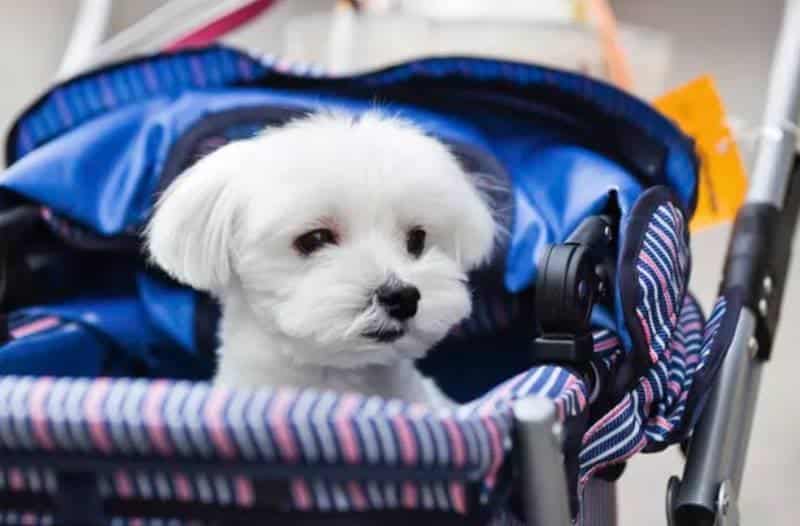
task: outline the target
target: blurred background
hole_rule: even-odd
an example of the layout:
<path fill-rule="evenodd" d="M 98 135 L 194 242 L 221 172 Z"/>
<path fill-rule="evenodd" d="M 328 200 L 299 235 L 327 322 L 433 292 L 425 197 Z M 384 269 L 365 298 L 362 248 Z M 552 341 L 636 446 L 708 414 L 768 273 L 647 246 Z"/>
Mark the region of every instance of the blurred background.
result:
<path fill-rule="evenodd" d="M 670 0 L 611 0 L 616 22 L 611 29 L 601 15 L 599 26 L 587 26 L 583 3 L 560 0 L 476 0 L 373 2 L 378 10 L 401 2 L 410 16 L 376 17 L 374 23 L 360 25 L 354 32 L 352 13 L 346 5 L 332 0 L 285 0 L 277 2 L 264 16 L 229 37 L 230 43 L 258 51 L 317 63 L 334 72 L 360 69 L 420 54 L 457 52 L 499 55 L 575 69 L 622 84 L 648 99 L 707 72 L 715 78 L 748 167 L 763 107 L 766 78 L 783 5 L 781 0 Z M 80 2 L 76 0 L 0 0 L 0 70 L 3 76 L 0 100 L 0 128 L 6 129 L 12 119 L 56 79 L 75 22 L 82 17 L 108 18 L 106 41 L 145 52 L 158 48 L 167 36 L 179 36 L 209 12 L 234 2 L 135 0 Z M 795 524 L 800 512 L 800 426 L 796 413 L 795 367 L 800 363 L 800 356 L 793 356 L 791 341 L 800 341 L 800 273 L 800 257 L 796 257 L 787 293 L 783 321 L 772 363 L 766 368 L 747 465 L 740 507 L 745 524 Z M 658 455 L 638 455 L 630 464 L 620 484 L 621 525 L 664 524 L 664 494 L 668 476 L 681 473 L 681 454 L 674 448 Z M 714 298 L 729 230 L 725 225 L 696 233 L 693 238 L 693 289 L 708 310 Z M 152 33 L 124 32 L 143 20 L 160 18 L 170 23 Z M 62 75 L 77 72 L 82 58 L 74 51 Z M 104 47 L 110 60 L 120 49 Z M 627 65 L 619 63 L 619 52 L 627 56 Z"/>

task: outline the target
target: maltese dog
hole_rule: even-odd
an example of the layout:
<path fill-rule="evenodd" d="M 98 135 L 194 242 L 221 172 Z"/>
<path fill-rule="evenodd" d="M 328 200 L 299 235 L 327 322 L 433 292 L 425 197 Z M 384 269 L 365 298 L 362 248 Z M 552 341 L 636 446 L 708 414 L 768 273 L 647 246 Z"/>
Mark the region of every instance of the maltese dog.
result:
<path fill-rule="evenodd" d="M 447 399 L 413 364 L 471 312 L 471 298 L 466 273 L 488 259 L 494 245 L 495 220 L 485 199 L 446 147 L 405 120 L 370 112 L 357 117 L 323 113 L 301 118 L 247 140 L 230 143 L 200 160 L 169 187 L 159 202 L 147 230 L 149 250 L 154 262 L 177 280 L 219 298 L 222 308 L 217 385 L 252 387 L 281 385 L 357 392 L 437 405 L 448 404 Z"/>

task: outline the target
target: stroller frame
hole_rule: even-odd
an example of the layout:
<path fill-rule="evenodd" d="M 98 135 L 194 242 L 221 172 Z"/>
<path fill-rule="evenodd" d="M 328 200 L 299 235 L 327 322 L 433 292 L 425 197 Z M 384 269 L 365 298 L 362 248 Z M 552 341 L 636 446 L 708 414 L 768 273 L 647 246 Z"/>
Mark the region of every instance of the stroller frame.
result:
<path fill-rule="evenodd" d="M 798 129 L 796 123 L 800 106 L 800 54 L 795 37 L 800 28 L 800 0 L 789 0 L 786 5 L 769 79 L 766 109 L 749 190 L 745 203 L 737 214 L 726 257 L 720 293 L 735 291 L 744 297 L 724 359 L 707 406 L 690 440 L 682 479 L 674 475 L 669 481 L 666 498 L 666 512 L 669 526 L 740 525 L 738 501 L 763 367 L 770 357 L 780 313 L 791 253 L 791 245 L 800 207 L 800 164 L 797 157 Z M 558 441 L 559 432 L 550 400 L 522 399 L 515 406 L 515 422 L 521 441 L 526 520 L 531 525 L 570 524 L 566 494 L 557 490 L 563 478 Z"/>
<path fill-rule="evenodd" d="M 787 276 L 792 241 L 800 205 L 799 170 L 796 153 L 798 136 L 796 122 L 800 104 L 800 56 L 795 37 L 800 26 L 800 2 L 790 0 L 786 5 L 769 80 L 764 121 L 747 199 L 737 216 L 726 259 L 721 290 L 741 289 L 744 294 L 744 305 L 739 314 L 734 333 L 709 403 L 692 439 L 682 481 L 675 478 L 670 480 L 667 498 L 667 511 L 672 525 L 702 524 L 740 524 L 737 503 L 754 415 L 762 368 L 770 356 Z"/>

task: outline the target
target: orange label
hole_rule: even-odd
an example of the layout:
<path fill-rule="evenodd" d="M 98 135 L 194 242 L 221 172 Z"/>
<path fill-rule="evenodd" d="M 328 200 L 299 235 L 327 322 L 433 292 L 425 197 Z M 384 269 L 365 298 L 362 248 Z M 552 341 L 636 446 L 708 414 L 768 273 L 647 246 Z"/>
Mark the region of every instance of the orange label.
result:
<path fill-rule="evenodd" d="M 690 224 L 693 231 L 732 220 L 744 200 L 747 188 L 747 179 L 738 147 L 726 122 L 724 106 L 711 76 L 702 76 L 654 100 L 654 106 L 676 123 L 684 132 L 695 140 L 697 154 L 700 161 L 697 208 Z"/>

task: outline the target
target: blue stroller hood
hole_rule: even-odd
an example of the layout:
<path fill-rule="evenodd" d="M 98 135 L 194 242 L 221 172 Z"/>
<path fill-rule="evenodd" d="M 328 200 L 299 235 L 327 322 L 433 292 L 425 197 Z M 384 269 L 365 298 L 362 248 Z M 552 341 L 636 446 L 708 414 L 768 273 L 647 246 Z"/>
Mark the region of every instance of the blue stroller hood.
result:
<path fill-rule="evenodd" d="M 568 430 L 566 456 L 575 505 L 586 481 L 642 449 L 657 450 L 686 437 L 721 358 L 713 344 L 724 302 L 718 305 L 707 325 L 686 288 L 690 268 L 687 224 L 696 200 L 697 162 L 691 141 L 652 108 L 607 85 L 578 75 L 529 65 L 468 58 L 426 59 L 350 77 L 326 77 L 310 69 L 293 70 L 222 46 L 137 59 L 96 70 L 54 87 L 16 120 L 5 147 L 9 167 L 0 178 L 0 211 L 27 279 L 17 279 L 6 298 L 5 331 L 0 330 L 0 374 L 17 376 L 0 377 L 0 429 L 0 452 L 30 451 L 67 458 L 82 451 L 106 460 L 93 465 L 102 498 L 147 501 L 149 483 L 173 499 L 244 508 L 263 506 L 299 511 L 436 510 L 485 519 L 507 508 L 514 483 L 505 461 L 511 447 L 510 402 L 534 392 L 553 399 Z M 246 392 L 219 391 L 202 383 L 94 378 L 136 376 L 204 380 L 213 372 L 217 307 L 211 298 L 173 283 L 142 261 L 140 234 L 158 193 L 197 159 L 224 144 L 322 107 L 357 113 L 377 107 L 412 120 L 449 145 L 468 170 L 490 176 L 502 189 L 497 198 L 511 235 L 492 264 L 471 276 L 476 291 L 473 313 L 421 364 L 455 399 L 472 402 L 444 415 L 394 401 L 281 389 Z M 588 217 L 603 214 L 616 217 L 613 290 L 609 301 L 592 310 L 594 354 L 581 371 L 555 364 L 534 365 L 526 350 L 538 331 L 532 301 L 541 256 L 549 245 L 564 243 Z M 71 439 L 56 421 L 60 403 L 77 403 Z M 36 412 L 35 426 L 19 425 L 24 412 L 2 410 L 5 395 Z M 36 465 L 36 476 L 58 476 L 57 469 Z M 205 475 L 217 481 L 213 489 L 202 490 Z M 271 468 L 253 471 L 254 461 Z M 139 475 L 148 483 L 130 484 Z"/>

